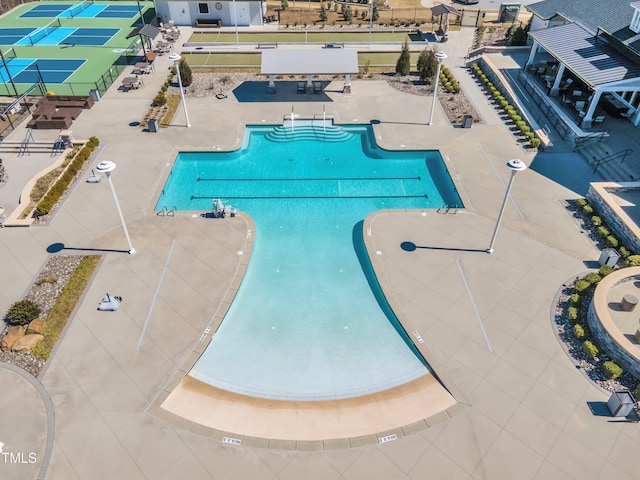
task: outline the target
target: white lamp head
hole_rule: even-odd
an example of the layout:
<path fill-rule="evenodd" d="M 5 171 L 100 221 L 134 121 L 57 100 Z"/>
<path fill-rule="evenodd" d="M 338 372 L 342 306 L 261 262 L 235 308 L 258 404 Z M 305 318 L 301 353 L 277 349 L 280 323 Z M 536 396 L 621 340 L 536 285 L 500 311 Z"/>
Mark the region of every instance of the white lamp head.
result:
<path fill-rule="evenodd" d="M 173 53 L 168 56 L 168 59 L 174 62 L 178 62 L 181 58 L 181 56 L 177 53 Z"/>
<path fill-rule="evenodd" d="M 107 173 L 107 174 L 111 172 L 116 169 L 116 165 L 114 162 L 110 161 L 101 161 L 96 167 L 96 171 L 102 173 Z"/>
<path fill-rule="evenodd" d="M 437 58 L 438 63 L 442 63 L 447 57 L 447 54 L 442 51 L 440 51 L 435 54 L 436 60 Z"/>
<path fill-rule="evenodd" d="M 523 171 L 527 169 L 527 166 L 519 159 L 513 159 L 506 163 L 506 166 L 510 169 L 515 172 L 518 172 Z"/>

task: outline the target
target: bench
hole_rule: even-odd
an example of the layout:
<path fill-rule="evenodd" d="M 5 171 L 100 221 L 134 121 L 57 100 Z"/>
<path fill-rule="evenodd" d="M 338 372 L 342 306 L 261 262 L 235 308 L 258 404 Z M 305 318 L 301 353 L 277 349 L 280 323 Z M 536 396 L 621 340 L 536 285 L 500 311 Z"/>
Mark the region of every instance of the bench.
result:
<path fill-rule="evenodd" d="M 207 27 L 220 28 L 222 27 L 222 23 L 221 19 L 196 19 L 195 23 L 195 27 Z"/>

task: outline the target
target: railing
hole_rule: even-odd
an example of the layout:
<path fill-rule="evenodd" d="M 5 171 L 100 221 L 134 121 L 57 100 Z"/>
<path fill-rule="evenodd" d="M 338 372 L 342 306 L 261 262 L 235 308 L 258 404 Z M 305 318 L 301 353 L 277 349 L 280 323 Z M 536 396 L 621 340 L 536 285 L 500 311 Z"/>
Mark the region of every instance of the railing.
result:
<path fill-rule="evenodd" d="M 599 166 L 609 163 L 614 160 L 621 158 L 620 164 L 622 164 L 627 156 L 634 152 L 632 149 L 626 149 L 621 151 L 604 157 L 594 162 L 594 173 L 596 172 Z"/>
<path fill-rule="evenodd" d="M 455 205 L 444 205 L 444 206 L 437 209 L 437 213 L 440 214 L 447 214 L 451 213 L 452 214 L 456 214 L 458 211 L 458 205 L 453 204 Z"/>
<path fill-rule="evenodd" d="M 574 152 L 580 148 L 592 143 L 598 143 L 602 141 L 602 139 L 608 137 L 611 130 L 605 129 L 600 131 L 591 133 L 585 136 L 576 138 L 574 146 Z"/>
<path fill-rule="evenodd" d="M 176 208 L 175 206 L 171 207 L 170 211 L 166 206 L 162 206 L 161 210 L 156 213 L 157 216 L 167 217 L 170 216 L 175 216 Z"/>

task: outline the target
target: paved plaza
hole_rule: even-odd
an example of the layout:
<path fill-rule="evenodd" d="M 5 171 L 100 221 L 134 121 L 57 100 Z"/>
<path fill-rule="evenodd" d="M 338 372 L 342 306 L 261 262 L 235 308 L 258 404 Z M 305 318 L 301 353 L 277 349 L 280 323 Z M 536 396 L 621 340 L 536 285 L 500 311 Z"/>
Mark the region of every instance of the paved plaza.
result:
<path fill-rule="evenodd" d="M 340 124 L 375 122 L 374 131 L 381 146 L 388 149 L 440 149 L 466 208 L 456 213 L 385 211 L 372 213 L 364 222 L 371 234 L 366 242 L 376 271 L 394 311 L 425 341 L 419 346 L 458 402 L 449 412 L 342 442 L 273 442 L 248 436 L 241 445 L 226 444 L 205 428 L 160 418 L 153 406 L 191 354 L 233 288 L 250 241 L 251 218 L 243 213 L 233 218 L 212 219 L 188 212 L 171 217 L 155 215 L 155 202 L 179 150 L 215 151 L 239 148 L 246 124 L 281 124 L 292 102 L 239 102 L 231 95 L 222 101 L 212 97 L 187 100 L 191 129 L 180 108 L 170 127 L 151 134 L 137 126 L 166 77 L 170 61 L 163 55 L 156 60 L 156 72 L 145 77 L 145 88 L 124 93 L 113 86 L 91 110 L 85 110 L 72 127 L 75 138 L 99 137 L 101 145 L 91 164 L 110 159 L 118 164 L 113 179 L 136 253 L 128 256 L 126 241 L 108 184 L 77 182 L 48 226 L 0 229 L 0 256 L 4 274 L 0 279 L 0 310 L 22 297 L 49 256 L 48 246 L 62 242 L 66 253 L 103 251 L 102 260 L 39 381 L 31 381 L 12 369 L 0 368 L 1 441 L 5 452 L 35 453 L 36 463 L 0 464 L 0 478 L 95 479 L 344 480 L 501 479 L 635 479 L 640 471 L 640 425 L 601 414 L 609 394 L 594 386 L 576 367 L 555 336 L 552 325 L 554 302 L 563 283 L 585 272 L 600 255 L 565 208 L 564 201 L 585 195 L 590 181 L 599 180 L 581 157 L 560 144 L 555 152 L 537 154 L 521 149 L 462 66 L 474 30 L 449 33 L 447 63 L 484 120 L 467 130 L 451 126 L 438 106 L 432 127 L 426 124 L 432 98 L 398 92 L 383 82 L 353 80 L 351 95 L 341 94 L 341 79 L 327 86 L 326 112 Z M 516 178 L 492 255 L 486 253 L 510 174 L 504 163 L 518 157 L 530 167 Z M 3 159 L 12 180 L 38 172 L 46 160 L 40 153 L 19 157 L 8 154 Z M 118 312 L 100 312 L 95 309 L 106 292 L 124 297 Z M 20 187 L 10 183 L 0 189 L 0 197 L 8 211 L 17 205 Z M 297 100 L 294 112 L 308 118 L 323 111 L 320 104 Z M 34 131 L 36 141 L 54 140 L 58 132 Z M 155 305 L 153 299 L 165 262 L 168 266 Z M 18 128 L 9 139 L 21 141 L 26 131 Z M 400 248 L 403 241 L 416 244 L 414 252 Z M 394 435 L 396 439 L 378 444 L 377 438 Z"/>

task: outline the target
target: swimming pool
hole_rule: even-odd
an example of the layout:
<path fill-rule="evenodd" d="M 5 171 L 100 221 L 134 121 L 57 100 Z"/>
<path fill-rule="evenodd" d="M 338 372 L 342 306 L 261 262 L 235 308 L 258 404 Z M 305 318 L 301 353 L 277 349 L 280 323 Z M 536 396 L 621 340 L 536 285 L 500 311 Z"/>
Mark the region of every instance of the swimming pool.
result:
<path fill-rule="evenodd" d="M 317 128 L 297 126 L 294 133 L 283 127 L 248 127 L 241 150 L 227 153 L 180 153 L 155 208 L 175 206 L 179 210 L 210 210 L 214 199 L 221 198 L 225 203 L 251 214 L 256 224 L 254 247 L 248 268 L 238 292 L 218 330 L 188 375 L 215 386 L 239 394 L 282 400 L 324 400 L 359 396 L 395 387 L 429 373 L 428 367 L 411 347 L 377 287 L 362 241 L 362 222 L 366 215 L 376 210 L 394 208 L 438 208 L 446 204 L 463 206 L 438 151 L 385 151 L 377 147 L 370 126 Z M 233 219 L 211 219 L 222 223 Z"/>

